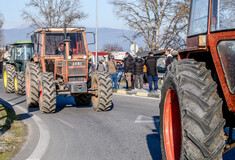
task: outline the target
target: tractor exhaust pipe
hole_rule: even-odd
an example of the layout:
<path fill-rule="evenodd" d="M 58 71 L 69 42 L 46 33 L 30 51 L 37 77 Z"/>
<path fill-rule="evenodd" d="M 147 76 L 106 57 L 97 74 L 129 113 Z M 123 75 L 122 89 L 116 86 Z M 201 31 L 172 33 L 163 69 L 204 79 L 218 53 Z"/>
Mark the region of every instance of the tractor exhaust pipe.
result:
<path fill-rule="evenodd" d="M 67 39 L 66 25 L 65 23 L 64 26 L 64 42 L 63 40 L 65 49 L 64 56 L 64 60 L 68 60 L 67 59 L 69 55 L 69 45 L 70 39 Z"/>

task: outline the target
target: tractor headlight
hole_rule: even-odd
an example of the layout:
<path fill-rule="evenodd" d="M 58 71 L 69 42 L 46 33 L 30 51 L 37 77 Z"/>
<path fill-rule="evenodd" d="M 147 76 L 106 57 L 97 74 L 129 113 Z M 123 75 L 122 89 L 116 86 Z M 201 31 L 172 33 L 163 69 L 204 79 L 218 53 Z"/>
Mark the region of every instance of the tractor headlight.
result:
<path fill-rule="evenodd" d="M 84 54 L 83 59 L 86 60 L 87 58 L 86 54 L 85 56 Z"/>

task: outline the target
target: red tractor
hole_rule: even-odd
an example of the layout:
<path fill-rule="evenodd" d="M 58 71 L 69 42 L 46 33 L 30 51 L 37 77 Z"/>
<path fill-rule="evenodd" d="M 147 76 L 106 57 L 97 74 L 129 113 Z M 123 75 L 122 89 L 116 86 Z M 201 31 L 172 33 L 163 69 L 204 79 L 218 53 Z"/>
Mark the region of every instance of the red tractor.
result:
<path fill-rule="evenodd" d="M 224 133 L 224 127 L 230 127 L 230 132 L 227 144 L 233 143 L 232 136 L 232 130 L 235 125 L 235 59 L 235 12 L 234 8 L 235 4 L 235 0 L 192 0 L 187 39 L 187 48 L 180 50 L 178 54 L 178 60 L 168 66 L 168 70 L 162 90 L 160 106 L 160 133 L 162 156 L 162 160 L 173 160 L 186 159 L 190 160 L 221 159 L 225 148 L 225 141 L 226 137 Z"/>
<path fill-rule="evenodd" d="M 31 38 L 34 44 L 36 54 L 27 65 L 25 74 L 26 80 L 26 93 L 27 103 L 29 107 L 34 106 L 39 107 L 41 112 L 46 113 L 53 113 L 56 109 L 56 95 L 72 95 L 77 105 L 88 105 L 92 102 L 94 110 L 99 111 L 105 111 L 109 110 L 112 104 L 112 86 L 109 74 L 105 72 L 96 72 L 92 73 L 88 72 L 91 65 L 88 62 L 89 53 L 86 38 L 85 28 L 76 27 L 68 28 L 44 28 L 36 30 L 34 34 Z"/>

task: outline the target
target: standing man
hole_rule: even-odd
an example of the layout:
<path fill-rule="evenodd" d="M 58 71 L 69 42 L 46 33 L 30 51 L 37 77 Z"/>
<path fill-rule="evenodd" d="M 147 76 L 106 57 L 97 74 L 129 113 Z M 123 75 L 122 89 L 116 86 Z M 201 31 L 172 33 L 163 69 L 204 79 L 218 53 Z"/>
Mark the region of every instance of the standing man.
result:
<path fill-rule="evenodd" d="M 167 57 L 165 61 L 164 60 L 165 70 L 167 73 L 167 66 L 173 62 L 173 57 L 170 52 L 172 50 L 168 49 L 165 51 L 165 54 Z"/>
<path fill-rule="evenodd" d="M 138 83 L 140 83 L 140 89 L 143 89 L 143 67 L 145 63 L 144 62 L 140 57 L 137 57 L 135 64 L 134 76 L 135 82 L 135 88 L 138 89 Z"/>
<path fill-rule="evenodd" d="M 117 75 L 116 62 L 114 60 L 114 56 L 112 55 L 110 55 L 108 60 L 107 65 L 108 72 L 110 75 L 112 81 L 113 91 L 115 92 L 117 89 Z"/>
<path fill-rule="evenodd" d="M 132 76 L 134 72 L 134 64 L 135 62 L 133 58 L 130 54 L 129 52 L 126 52 L 125 56 L 124 65 L 126 80 L 128 84 L 128 86 L 127 91 L 131 91 L 132 89 L 132 83 L 131 79 L 132 81 Z"/>
<path fill-rule="evenodd" d="M 155 92 L 157 91 L 158 87 L 158 77 L 157 62 L 153 56 L 153 54 L 154 53 L 150 52 L 148 57 L 146 61 L 147 73 L 148 78 L 149 82 L 149 91 L 150 93 Z M 154 90 L 153 92 L 152 84 L 154 81 Z"/>

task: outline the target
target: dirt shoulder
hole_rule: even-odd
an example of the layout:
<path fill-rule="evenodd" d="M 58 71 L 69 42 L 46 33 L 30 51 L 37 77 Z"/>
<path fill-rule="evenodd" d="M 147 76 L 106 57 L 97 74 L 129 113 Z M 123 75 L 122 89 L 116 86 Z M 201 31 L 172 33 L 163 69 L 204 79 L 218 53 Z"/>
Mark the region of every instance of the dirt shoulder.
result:
<path fill-rule="evenodd" d="M 27 127 L 23 122 L 20 117 L 21 116 L 16 115 L 15 112 L 10 109 L 6 107 L 3 107 L 0 103 L 0 160 L 12 159 L 19 151 L 26 139 L 27 131 Z"/>

